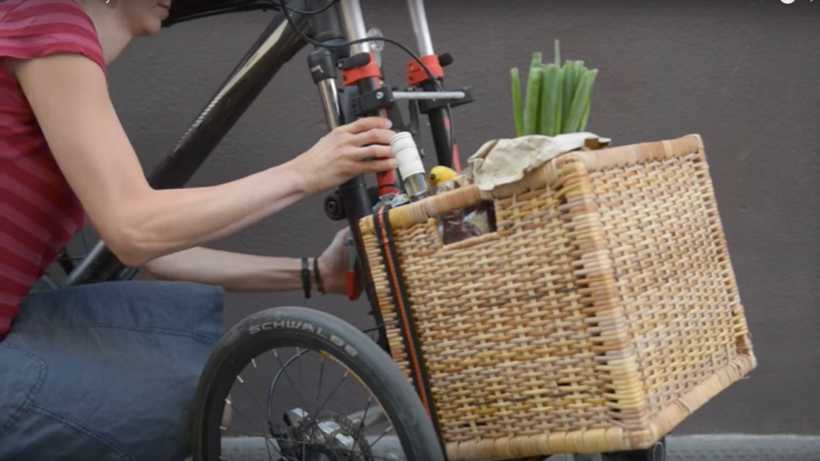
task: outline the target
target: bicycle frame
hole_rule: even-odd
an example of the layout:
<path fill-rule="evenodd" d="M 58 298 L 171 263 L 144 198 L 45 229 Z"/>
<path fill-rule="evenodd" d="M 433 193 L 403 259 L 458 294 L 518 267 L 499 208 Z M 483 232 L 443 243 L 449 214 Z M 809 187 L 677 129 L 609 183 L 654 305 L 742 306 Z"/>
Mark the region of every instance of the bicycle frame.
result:
<path fill-rule="evenodd" d="M 226 80 L 165 159 L 149 176 L 149 183 L 156 189 L 179 188 L 184 186 L 255 99 L 283 66 L 309 43 L 290 24 L 281 12 L 273 20 Z M 292 12 L 291 17 L 295 25 L 313 39 L 329 44 L 343 40 L 361 39 L 367 36 L 359 0 L 339 0 L 337 4 L 319 15 L 308 16 Z M 365 178 L 361 175 L 340 186 L 346 216 L 355 239 L 358 257 L 365 279 L 365 291 L 378 325 L 382 322 L 358 223 L 359 219 L 372 213 L 373 204 L 368 194 Z M 63 285 L 68 286 L 96 282 L 131 279 L 136 275 L 137 270 L 123 266 L 103 242 L 99 242 L 82 262 L 69 273 Z M 457 160 L 455 142 L 450 137 L 448 108 L 438 107 L 427 111 L 439 164 L 453 166 L 453 159 Z M 315 79 L 329 128 L 333 128 L 345 122 L 344 106 L 340 103 L 334 78 Z M 419 52 L 423 59 L 435 56 L 424 10 L 423 0 L 408 0 L 411 22 L 416 36 Z M 359 80 L 354 87 L 359 95 L 382 87 L 381 79 L 372 77 Z M 299 7 L 313 11 L 327 4 L 325 0 L 300 0 Z M 417 84 L 420 89 L 435 91 L 441 89 L 440 84 L 431 79 Z M 370 52 L 370 45 L 366 42 L 351 46 L 350 54 Z M 386 348 L 386 342 L 382 336 L 379 343 Z"/>

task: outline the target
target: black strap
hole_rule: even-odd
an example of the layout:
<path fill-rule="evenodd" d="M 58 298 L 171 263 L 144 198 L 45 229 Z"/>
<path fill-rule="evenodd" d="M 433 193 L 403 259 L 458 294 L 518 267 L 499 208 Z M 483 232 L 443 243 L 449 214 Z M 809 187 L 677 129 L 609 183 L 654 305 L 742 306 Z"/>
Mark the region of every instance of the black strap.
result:
<path fill-rule="evenodd" d="M 415 387 L 428 413 L 441 440 L 441 431 L 431 390 L 429 376 L 425 364 L 417 328 L 413 319 L 408 296 L 404 285 L 402 273 L 397 254 L 388 215 L 389 205 L 377 210 L 373 215 L 375 232 L 388 280 L 394 305 L 400 326 L 401 333 L 404 341 L 405 352 L 410 363 L 411 376 Z"/>
<path fill-rule="evenodd" d="M 321 295 L 325 295 L 325 292 L 319 268 L 318 260 L 319 262 L 319 257 L 316 257 L 313 264 L 315 277 L 316 278 L 317 290 Z"/>
<path fill-rule="evenodd" d="M 302 263 L 301 272 L 302 284 L 305 294 L 305 298 L 310 298 L 311 285 L 310 282 L 310 273 L 309 269 L 308 258 L 303 257 L 301 261 Z"/>

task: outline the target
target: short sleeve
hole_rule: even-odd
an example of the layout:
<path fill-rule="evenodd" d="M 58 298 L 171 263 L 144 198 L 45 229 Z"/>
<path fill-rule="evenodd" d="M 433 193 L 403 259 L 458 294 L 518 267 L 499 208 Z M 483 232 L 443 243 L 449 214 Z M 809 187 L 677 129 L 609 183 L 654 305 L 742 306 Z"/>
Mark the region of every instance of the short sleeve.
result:
<path fill-rule="evenodd" d="M 93 23 L 75 0 L 8 0 L 4 2 L 0 1 L 0 58 L 31 59 L 55 54 L 70 53 L 81 54 L 99 64 L 107 76 L 107 67 L 104 60 L 101 46 Z"/>

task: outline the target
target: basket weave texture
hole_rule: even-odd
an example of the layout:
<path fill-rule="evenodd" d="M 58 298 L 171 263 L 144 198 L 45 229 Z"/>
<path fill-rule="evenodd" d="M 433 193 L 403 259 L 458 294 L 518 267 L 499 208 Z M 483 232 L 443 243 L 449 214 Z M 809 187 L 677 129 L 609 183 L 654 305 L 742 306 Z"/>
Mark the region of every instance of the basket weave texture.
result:
<path fill-rule="evenodd" d="M 649 447 L 718 393 L 756 368 L 756 362 L 720 219 L 701 138 L 693 134 L 678 139 L 564 154 L 528 174 L 520 181 L 485 193 L 472 185 L 389 211 L 397 251 L 422 348 L 449 460 L 464 460 L 627 450 Z M 365 217 L 360 223 L 393 358 L 410 379 L 409 367 L 371 217 Z M 497 232 L 443 246 L 435 216 L 483 201 L 494 201 Z"/>

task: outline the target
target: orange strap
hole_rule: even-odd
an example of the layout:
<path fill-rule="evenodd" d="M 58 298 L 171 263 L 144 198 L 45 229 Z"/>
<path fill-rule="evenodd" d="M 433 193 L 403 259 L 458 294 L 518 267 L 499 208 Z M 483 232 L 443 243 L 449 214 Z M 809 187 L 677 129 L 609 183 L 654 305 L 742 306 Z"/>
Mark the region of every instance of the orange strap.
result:
<path fill-rule="evenodd" d="M 415 59 L 408 62 L 406 66 L 407 68 L 409 85 L 413 86 L 431 79 L 431 77 L 424 68 L 420 66 L 418 62 Z M 422 62 L 429 70 L 432 75 L 432 78 L 443 78 L 444 72 L 437 55 L 429 55 L 419 58 Z"/>
<path fill-rule="evenodd" d="M 374 54 L 370 51 L 370 60 L 368 64 L 360 67 L 356 67 L 343 71 L 342 77 L 343 75 L 344 86 L 351 86 L 356 84 L 357 82 L 366 78 L 377 78 L 381 79 L 381 71 L 375 60 Z"/>
<path fill-rule="evenodd" d="M 417 330 L 413 319 L 408 296 L 403 283 L 403 279 L 393 239 L 392 232 L 388 216 L 389 207 L 383 207 L 378 209 L 374 217 L 374 225 L 380 250 L 387 275 L 390 288 L 400 326 L 400 330 L 403 337 L 405 351 L 409 359 L 413 382 L 425 408 L 433 423 L 441 439 L 441 431 L 432 396 L 430 384 Z"/>

